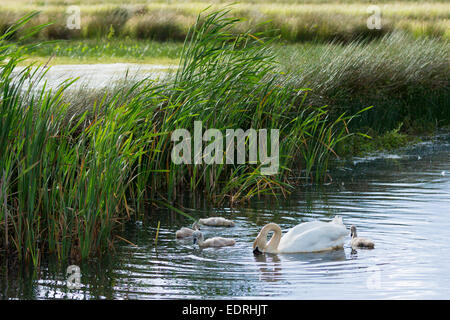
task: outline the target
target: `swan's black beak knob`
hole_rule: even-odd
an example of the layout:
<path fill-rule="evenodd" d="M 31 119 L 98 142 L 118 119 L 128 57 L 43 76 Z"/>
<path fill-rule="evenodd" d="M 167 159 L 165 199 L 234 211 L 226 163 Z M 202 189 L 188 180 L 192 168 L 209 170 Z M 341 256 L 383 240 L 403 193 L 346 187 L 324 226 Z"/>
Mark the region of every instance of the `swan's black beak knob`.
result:
<path fill-rule="evenodd" d="M 256 255 L 260 255 L 263 253 L 257 248 L 259 247 L 255 247 L 254 251 L 253 249 L 253 254 Z"/>

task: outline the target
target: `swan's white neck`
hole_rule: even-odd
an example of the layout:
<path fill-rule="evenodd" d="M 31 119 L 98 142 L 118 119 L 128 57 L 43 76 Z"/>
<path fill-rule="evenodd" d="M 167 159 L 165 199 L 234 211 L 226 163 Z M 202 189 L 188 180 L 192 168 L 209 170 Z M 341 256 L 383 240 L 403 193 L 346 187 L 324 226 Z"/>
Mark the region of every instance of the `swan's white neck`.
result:
<path fill-rule="evenodd" d="M 261 250 L 268 253 L 277 253 L 278 251 L 278 247 L 282 236 L 282 232 L 280 227 L 276 224 L 274 223 L 270 223 L 265 226 L 264 226 L 259 235 L 258 238 L 262 239 L 261 243 L 263 246 Z M 267 242 L 267 236 L 270 231 L 273 231 L 274 233 L 268 243 Z"/>

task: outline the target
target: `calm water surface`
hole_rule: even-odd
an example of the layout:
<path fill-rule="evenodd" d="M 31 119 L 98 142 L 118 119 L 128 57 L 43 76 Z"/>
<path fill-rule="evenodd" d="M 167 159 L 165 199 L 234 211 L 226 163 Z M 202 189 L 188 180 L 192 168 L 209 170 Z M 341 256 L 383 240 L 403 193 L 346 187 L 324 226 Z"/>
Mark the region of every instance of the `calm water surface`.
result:
<path fill-rule="evenodd" d="M 210 209 L 192 201 L 186 211 L 197 217 L 203 217 L 220 215 L 234 220 L 237 225 L 233 228 L 201 227 L 206 238 L 218 235 L 237 239 L 237 246 L 217 249 L 210 248 L 202 250 L 194 247 L 191 240 L 176 240 L 174 234 L 177 229 L 191 223 L 180 215 L 164 211 L 152 212 L 151 217 L 142 222 L 129 223 L 123 236 L 138 246 L 121 243 L 115 255 L 81 265 L 81 290 L 70 290 L 66 288 L 65 266 L 50 262 L 43 266 L 38 276 L 28 273 L 0 275 L 0 297 L 7 298 L 129 299 L 230 298 L 317 299 L 375 299 L 386 298 L 413 299 L 450 298 L 450 140 L 448 135 L 442 135 L 429 142 L 399 152 L 345 162 L 333 174 L 333 182 L 328 186 L 300 188 L 287 199 L 279 202 L 255 201 L 248 207 L 235 209 Z M 284 231 L 300 223 L 315 220 L 329 221 L 335 215 L 341 215 L 346 226 L 356 225 L 360 235 L 375 240 L 375 250 L 359 250 L 353 253 L 347 242 L 344 249 L 326 253 L 264 255 L 255 257 L 252 253 L 252 243 L 262 226 L 269 222 L 278 222 Z M 161 222 L 158 244 L 154 245 L 157 221 Z"/>

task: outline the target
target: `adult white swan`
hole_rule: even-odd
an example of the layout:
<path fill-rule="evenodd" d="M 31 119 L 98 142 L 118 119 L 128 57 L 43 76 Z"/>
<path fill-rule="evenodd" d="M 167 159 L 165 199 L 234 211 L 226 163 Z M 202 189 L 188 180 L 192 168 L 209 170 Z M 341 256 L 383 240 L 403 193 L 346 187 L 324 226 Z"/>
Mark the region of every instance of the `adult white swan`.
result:
<path fill-rule="evenodd" d="M 283 237 L 281 228 L 276 223 L 270 223 L 264 226 L 261 230 L 253 244 L 253 251 L 255 254 L 266 253 L 290 253 L 313 252 L 317 252 L 335 249 L 343 247 L 344 239 L 348 232 L 341 217 L 337 216 L 330 222 L 315 221 L 303 223 L 291 228 Z M 275 232 L 267 244 L 267 235 L 271 231 Z"/>

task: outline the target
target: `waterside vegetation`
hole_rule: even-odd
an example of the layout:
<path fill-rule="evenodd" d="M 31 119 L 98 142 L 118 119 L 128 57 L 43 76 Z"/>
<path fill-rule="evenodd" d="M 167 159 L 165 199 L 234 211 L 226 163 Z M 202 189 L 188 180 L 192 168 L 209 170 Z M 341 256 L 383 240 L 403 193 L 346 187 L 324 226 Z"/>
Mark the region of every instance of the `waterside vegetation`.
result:
<path fill-rule="evenodd" d="M 100 254 L 121 240 L 118 232 L 120 224 L 152 204 L 164 205 L 176 210 L 174 204 L 181 193 L 188 191 L 202 194 L 215 204 L 233 204 L 264 194 L 285 195 L 292 186 L 288 179 L 300 175 L 317 182 L 325 179 L 329 159 L 335 156 L 334 147 L 349 135 L 348 126 L 354 116 L 344 114 L 332 119 L 327 108 L 304 105 L 304 91 L 282 81 L 270 44 L 272 40 L 263 34 L 244 32 L 236 35 L 230 31 L 240 20 L 228 17 L 225 10 L 202 15 L 193 27 L 184 45 L 177 74 L 164 84 L 146 80 L 116 89 L 82 108 L 73 108 L 69 100 L 71 81 L 63 82 L 57 89 L 38 86 L 48 68 L 31 66 L 18 71 L 17 67 L 29 48 L 18 44 L 42 30 L 34 27 L 14 44 L 5 41 L 25 26 L 36 14 L 26 15 L 0 37 L 0 150 L 0 247 L 3 255 L 16 255 L 20 260 L 39 265 L 44 253 L 55 255 L 60 259 L 84 259 Z M 280 132 L 280 170 L 276 176 L 261 175 L 261 166 L 257 164 L 223 164 L 175 165 L 171 160 L 172 142 L 169 135 L 177 128 L 192 130 L 194 120 L 201 120 L 205 127 L 224 130 L 228 128 L 278 128 Z"/>

